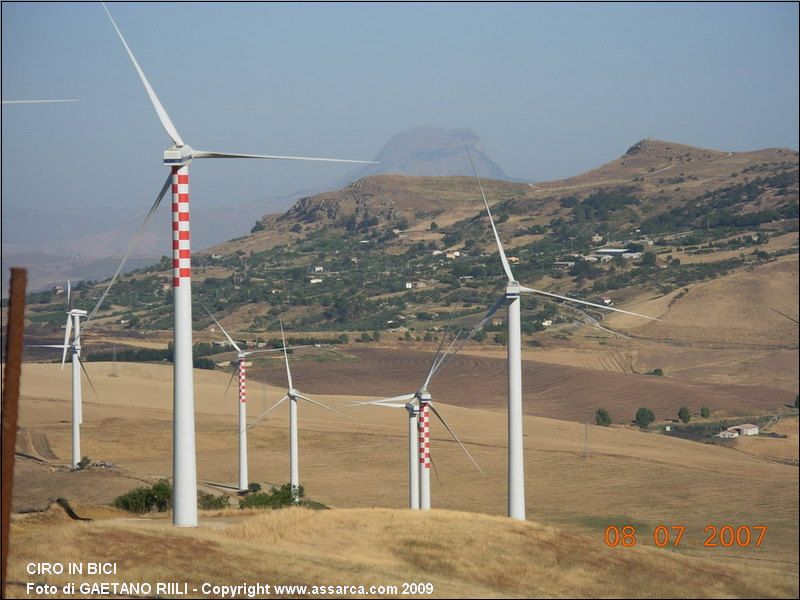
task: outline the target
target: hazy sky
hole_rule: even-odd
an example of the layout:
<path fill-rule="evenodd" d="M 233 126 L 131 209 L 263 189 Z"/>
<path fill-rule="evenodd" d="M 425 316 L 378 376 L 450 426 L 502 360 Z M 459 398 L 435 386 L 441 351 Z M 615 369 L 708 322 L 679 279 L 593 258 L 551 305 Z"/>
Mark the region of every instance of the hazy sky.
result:
<path fill-rule="evenodd" d="M 632 143 L 645 136 L 731 151 L 779 146 L 798 149 L 798 4 L 533 5 L 223 4 L 110 4 L 110 9 L 184 140 L 195 148 L 228 151 L 295 154 L 371 159 L 392 134 L 420 124 L 473 129 L 483 138 L 485 150 L 509 175 L 540 181 L 572 175 L 619 156 Z M 3 206 L 108 212 L 143 214 L 167 174 L 159 161 L 169 142 L 120 43 L 100 4 L 2 4 L 2 89 L 4 98 L 80 98 L 76 104 L 3 107 Z M 339 179 L 349 167 L 250 161 L 198 161 L 192 168 L 192 199 L 195 205 L 234 204 L 285 193 Z"/>

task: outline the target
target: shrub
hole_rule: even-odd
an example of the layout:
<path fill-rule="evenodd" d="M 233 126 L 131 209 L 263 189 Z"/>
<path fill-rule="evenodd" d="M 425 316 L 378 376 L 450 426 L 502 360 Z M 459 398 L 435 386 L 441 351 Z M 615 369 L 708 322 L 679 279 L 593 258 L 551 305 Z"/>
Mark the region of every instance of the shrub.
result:
<path fill-rule="evenodd" d="M 260 492 L 262 488 L 261 484 L 256 482 L 251 482 L 248 486 L 248 490 L 252 493 Z"/>
<path fill-rule="evenodd" d="M 84 469 L 91 464 L 91 459 L 87 456 L 83 456 L 79 462 L 77 464 L 77 469 Z"/>
<path fill-rule="evenodd" d="M 688 408 L 684 406 L 681 406 L 678 412 L 678 417 L 682 423 L 688 423 L 691 418 L 691 414 Z"/>
<path fill-rule="evenodd" d="M 292 491 L 292 486 L 289 482 L 279 487 L 273 487 L 269 492 L 251 494 L 240 500 L 240 508 L 267 508 L 276 509 L 294 505 L 295 503 Z M 296 497 L 299 499 L 304 497 L 304 490 L 303 486 L 299 486 L 296 491 Z"/>
<path fill-rule="evenodd" d="M 655 419 L 654 413 L 650 409 L 645 407 L 638 408 L 635 418 L 635 422 L 639 427 L 644 429 L 648 427 Z"/>
<path fill-rule="evenodd" d="M 141 514 L 156 510 L 162 513 L 172 506 L 172 487 L 168 480 L 164 479 L 158 481 L 151 487 L 140 487 L 115 498 L 112 504 L 116 507 L 127 511 Z"/>
<path fill-rule="evenodd" d="M 664 371 L 660 368 L 656 368 L 652 370 L 645 373 L 645 375 L 658 376 L 664 376 Z"/>
<path fill-rule="evenodd" d="M 700 410 L 700 414 L 702 418 L 709 418 L 710 414 L 710 410 L 707 406 L 703 406 Z"/>
<path fill-rule="evenodd" d="M 216 510 L 223 509 L 229 506 L 229 497 L 225 494 L 221 494 L 215 497 L 213 494 L 200 492 L 198 495 L 198 508 L 205 510 Z"/>
<path fill-rule="evenodd" d="M 612 421 L 610 415 L 607 410 L 603 408 L 596 409 L 595 418 L 596 424 L 600 426 L 609 426 Z"/>
<path fill-rule="evenodd" d="M 152 497 L 150 488 L 146 487 L 139 487 L 115 498 L 112 503 L 114 507 L 131 512 L 141 514 L 149 512 L 153 509 Z"/>

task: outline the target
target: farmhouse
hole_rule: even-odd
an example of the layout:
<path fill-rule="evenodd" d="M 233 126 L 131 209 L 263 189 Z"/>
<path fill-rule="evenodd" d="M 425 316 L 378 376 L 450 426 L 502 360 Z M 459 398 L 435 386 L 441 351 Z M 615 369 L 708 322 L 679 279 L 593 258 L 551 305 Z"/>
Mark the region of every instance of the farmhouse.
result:
<path fill-rule="evenodd" d="M 718 436 L 721 438 L 735 438 L 739 436 L 739 433 L 729 429 L 719 433 Z"/>
<path fill-rule="evenodd" d="M 622 255 L 629 252 L 629 248 L 598 248 L 595 253 L 599 255 L 605 255 L 612 256 Z"/>
<path fill-rule="evenodd" d="M 746 436 L 758 435 L 759 429 L 757 425 L 747 423 L 743 424 L 734 426 L 728 428 L 727 431 L 734 432 L 741 436 L 748 435 Z"/>
<path fill-rule="evenodd" d="M 324 271 L 324 267 L 322 266 L 315 266 L 314 268 L 314 272 L 317 273 L 321 273 Z"/>
<path fill-rule="evenodd" d="M 322 282 L 323 280 L 320 278 L 313 278 L 308 282 L 311 284 L 318 284 Z"/>

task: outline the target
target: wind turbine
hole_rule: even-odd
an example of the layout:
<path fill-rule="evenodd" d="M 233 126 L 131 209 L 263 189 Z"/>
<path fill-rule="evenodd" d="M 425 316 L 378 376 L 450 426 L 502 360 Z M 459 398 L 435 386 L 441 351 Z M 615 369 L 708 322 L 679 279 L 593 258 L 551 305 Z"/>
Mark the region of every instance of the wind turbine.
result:
<path fill-rule="evenodd" d="M 290 369 L 284 332 L 281 321 L 280 326 L 283 345 L 282 349 L 284 354 L 288 387 L 286 395 L 271 407 L 260 414 L 247 428 L 253 427 L 267 415 L 285 401 L 290 400 L 289 409 L 290 449 L 289 455 L 290 459 L 290 482 L 293 498 L 295 503 L 299 501 L 299 467 L 298 434 L 298 399 L 302 399 L 346 418 L 351 418 L 339 411 L 323 404 L 303 394 L 294 387 Z"/>
<path fill-rule="evenodd" d="M 655 318 L 631 312 L 523 286 L 514 278 L 497 230 L 484 191 L 468 149 L 468 157 L 488 215 L 502 264 L 507 280 L 505 294 L 495 302 L 467 339 L 472 337 L 502 305 L 506 304 L 508 331 L 507 341 L 508 363 L 508 517 L 524 521 L 526 517 L 525 504 L 522 416 L 521 340 L 520 293 L 535 294 L 602 309 L 631 315 L 651 320 L 660 320 Z"/>
<path fill-rule="evenodd" d="M 192 321 L 189 200 L 189 164 L 194 159 L 221 158 L 236 158 L 296 160 L 347 163 L 369 163 L 373 161 L 363 161 L 295 156 L 245 154 L 196 150 L 185 144 L 160 101 L 104 3 L 102 4 L 140 79 L 161 123 L 173 143 L 163 154 L 163 162 L 170 172 L 114 276 L 90 315 L 91 321 L 132 250 L 133 245 L 151 216 L 156 211 L 168 189 L 172 192 L 172 254 L 174 305 L 173 453 L 173 526 L 193 527 L 197 525 L 197 487 L 194 404 L 192 370 Z"/>
<path fill-rule="evenodd" d="M 81 459 L 80 442 L 80 426 L 82 422 L 82 406 L 81 369 L 84 373 L 93 390 L 95 389 L 80 358 L 81 351 L 80 336 L 81 318 L 87 316 L 87 311 L 71 308 L 71 285 L 67 280 L 67 315 L 64 340 L 63 344 L 32 345 L 28 347 L 53 348 L 62 349 L 62 361 L 61 366 L 63 371 L 68 350 L 71 349 L 72 378 L 72 468 L 76 469 Z M 74 336 L 70 342 L 70 332 Z"/>
<path fill-rule="evenodd" d="M 248 483 L 247 428 L 246 415 L 246 367 L 252 364 L 245 361 L 246 357 L 253 354 L 282 351 L 282 348 L 243 351 L 222 326 L 206 306 L 201 303 L 201 305 L 211 317 L 237 352 L 237 370 L 232 373 L 228 386 L 238 372 L 239 385 L 238 389 L 239 407 L 239 422 L 238 426 L 239 438 L 239 465 L 238 488 L 240 492 L 248 492 Z"/>
<path fill-rule="evenodd" d="M 430 470 L 431 466 L 429 424 L 429 409 L 438 418 L 478 470 L 483 474 L 482 470 L 433 404 L 431 395 L 428 388 L 434 376 L 455 353 L 451 351 L 460 336 L 460 332 L 455 337 L 446 351 L 442 353 L 443 338 L 429 371 L 421 386 L 416 392 L 389 398 L 356 403 L 355 406 L 371 405 L 395 408 L 404 408 L 408 415 L 409 437 L 409 508 L 426 510 L 430 509 Z"/>

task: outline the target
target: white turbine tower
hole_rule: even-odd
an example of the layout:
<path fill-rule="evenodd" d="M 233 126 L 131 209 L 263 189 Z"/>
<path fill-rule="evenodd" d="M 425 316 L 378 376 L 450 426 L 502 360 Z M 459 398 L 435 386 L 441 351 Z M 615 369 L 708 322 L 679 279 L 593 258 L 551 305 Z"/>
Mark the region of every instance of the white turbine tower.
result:
<path fill-rule="evenodd" d="M 470 154 L 467 149 L 468 155 L 490 222 L 507 281 L 505 294 L 497 300 L 473 331 L 473 335 L 503 304 L 507 304 L 508 337 L 507 341 L 508 363 L 508 516 L 522 521 L 526 518 L 525 503 L 522 419 L 521 338 L 520 293 L 535 294 L 653 320 L 659 320 L 644 315 L 522 286 L 515 279 L 512 272 L 489 208 L 489 205 Z"/>
<path fill-rule="evenodd" d="M 163 154 L 163 164 L 171 169 L 168 176 L 114 276 L 89 317 L 93 317 L 131 252 L 136 240 L 168 190 L 172 191 L 172 254 L 174 305 L 173 457 L 173 526 L 197 526 L 197 487 L 194 404 L 192 370 L 192 323 L 189 206 L 189 181 L 188 166 L 193 159 L 219 158 L 237 158 L 297 160 L 348 163 L 371 163 L 367 161 L 274 155 L 262 155 L 195 150 L 185 144 L 158 98 L 107 8 L 102 4 L 131 61 L 163 126 L 173 143 Z"/>
<path fill-rule="evenodd" d="M 286 395 L 271 407 L 263 412 L 249 425 L 248 429 L 254 426 L 273 410 L 285 401 L 289 399 L 289 414 L 290 446 L 289 452 L 290 474 L 290 484 L 295 503 L 299 501 L 299 489 L 300 485 L 299 472 L 298 416 L 298 399 L 302 399 L 346 418 L 350 418 L 337 410 L 327 406 L 303 394 L 294 387 L 289 364 L 285 337 L 281 321 L 280 326 L 283 345 L 282 349 L 284 354 L 288 387 Z"/>
<path fill-rule="evenodd" d="M 431 395 L 428 388 L 433 378 L 454 353 L 450 353 L 460 336 L 460 332 L 453 340 L 447 350 L 442 354 L 443 338 L 429 371 L 422 385 L 416 392 L 389 398 L 356 403 L 356 406 L 371 405 L 395 408 L 404 408 L 408 413 L 409 436 L 409 508 L 426 510 L 430 508 L 430 469 L 431 465 L 430 444 L 429 409 L 438 418 L 478 470 L 483 474 L 482 470 L 433 404 Z"/>
<path fill-rule="evenodd" d="M 248 475 L 247 436 L 246 407 L 246 368 L 252 364 L 245 361 L 247 356 L 255 354 L 282 351 L 282 348 L 243 351 L 205 305 L 201 304 L 217 325 L 233 347 L 237 352 L 237 369 L 233 372 L 228 387 L 233 377 L 238 374 L 239 384 L 238 390 L 239 408 L 238 415 L 239 459 L 238 491 L 247 492 L 249 483 Z"/>
<path fill-rule="evenodd" d="M 61 365 L 63 370 L 66 360 L 67 353 L 71 348 L 72 382 L 72 469 L 78 468 L 78 464 L 81 460 L 80 427 L 83 421 L 82 416 L 82 404 L 81 371 L 85 374 L 93 390 L 95 389 L 81 360 L 80 328 L 81 326 L 80 319 L 87 316 L 87 310 L 73 309 L 71 305 L 71 286 L 68 280 L 67 285 L 67 317 L 65 327 L 65 334 L 63 344 L 30 345 L 29 347 L 52 348 L 62 349 L 62 361 Z M 74 336 L 70 342 L 70 333 Z"/>

